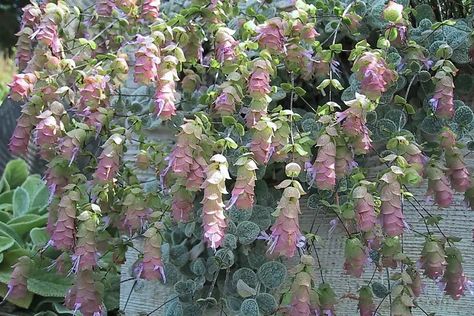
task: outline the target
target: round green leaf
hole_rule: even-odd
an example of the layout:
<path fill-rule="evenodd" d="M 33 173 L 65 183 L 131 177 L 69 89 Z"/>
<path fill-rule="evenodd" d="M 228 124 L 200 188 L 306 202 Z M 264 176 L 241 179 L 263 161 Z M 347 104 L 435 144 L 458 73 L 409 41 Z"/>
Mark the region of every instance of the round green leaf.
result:
<path fill-rule="evenodd" d="M 278 305 L 274 297 L 274 296 L 271 295 L 267 293 L 261 293 L 256 296 L 256 300 L 258 304 L 258 306 L 263 315 L 273 315 L 278 306 Z"/>
<path fill-rule="evenodd" d="M 248 221 L 243 221 L 245 222 L 242 222 L 237 226 L 237 230 L 236 235 L 238 236 L 239 242 L 245 245 L 250 244 L 257 238 L 260 232 L 260 228 L 256 223 Z"/>
<path fill-rule="evenodd" d="M 238 280 L 242 280 L 248 285 L 251 287 L 255 288 L 257 285 L 257 274 L 252 270 L 248 268 L 241 268 L 237 270 L 233 273 L 232 279 L 232 283 L 234 287 L 237 285 Z"/>
<path fill-rule="evenodd" d="M 235 258 L 233 253 L 232 250 L 225 248 L 218 250 L 215 255 L 215 258 L 220 269 L 226 269 L 232 266 L 234 263 Z"/>
<path fill-rule="evenodd" d="M 259 310 L 257 301 L 254 299 L 247 299 L 242 302 L 240 309 L 241 314 L 247 316 L 259 316 Z"/>
<path fill-rule="evenodd" d="M 275 261 L 271 261 L 266 263 L 265 263 L 258 269 L 257 274 L 259 279 L 263 285 L 270 289 L 274 289 L 282 285 L 286 278 L 287 274 L 287 270 L 286 266 L 279 262 Z"/>
<path fill-rule="evenodd" d="M 15 242 L 14 241 L 12 238 L 8 237 L 0 236 L 0 253 L 1 253 L 7 250 L 13 246 Z"/>

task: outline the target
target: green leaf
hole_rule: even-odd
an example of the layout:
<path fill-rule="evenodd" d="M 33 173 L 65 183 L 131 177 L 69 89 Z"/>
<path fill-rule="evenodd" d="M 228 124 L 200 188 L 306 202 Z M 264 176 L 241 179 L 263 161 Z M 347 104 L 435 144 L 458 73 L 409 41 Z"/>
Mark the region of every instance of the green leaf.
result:
<path fill-rule="evenodd" d="M 2 222 L 6 223 L 11 219 L 11 215 L 8 213 L 2 210 L 0 212 L 0 222 Z"/>
<path fill-rule="evenodd" d="M 287 274 L 287 270 L 286 266 L 279 262 L 275 261 L 270 261 L 265 263 L 258 269 L 257 273 L 258 277 L 264 286 L 269 287 L 267 288 L 273 289 L 277 288 L 282 285 L 286 278 Z"/>
<path fill-rule="evenodd" d="M 256 295 L 256 290 L 248 285 L 241 279 L 239 279 L 236 286 L 237 290 L 237 293 L 243 298 L 247 298 Z"/>
<path fill-rule="evenodd" d="M 30 198 L 30 209 L 32 210 L 41 209 L 48 204 L 49 195 L 49 191 L 47 187 L 44 182 L 39 176 L 34 175 L 28 177 L 21 187 L 27 191 Z"/>
<path fill-rule="evenodd" d="M 24 160 L 20 159 L 16 159 L 7 163 L 2 178 L 0 182 L 0 191 L 5 191 L 12 190 L 21 185 L 25 181 L 29 174 L 28 170 L 28 166 Z"/>
<path fill-rule="evenodd" d="M 294 92 L 295 90 L 295 93 L 299 96 L 304 96 L 306 94 L 306 90 L 302 89 L 304 88 L 299 87 L 295 87 Z"/>
<path fill-rule="evenodd" d="M 64 297 L 67 291 L 72 285 L 72 279 L 70 278 L 61 277 L 54 273 L 49 273 L 41 270 L 35 273 L 28 278 L 27 283 L 28 290 L 32 292 L 41 296 L 48 297 Z"/>
<path fill-rule="evenodd" d="M 10 204 L 12 203 L 14 191 L 8 191 L 1 194 L 0 195 L 0 204 Z"/>
<path fill-rule="evenodd" d="M 16 233 L 20 235 L 20 236 L 32 230 L 33 228 L 38 227 L 42 227 L 46 224 L 48 215 L 47 214 L 40 216 L 41 215 L 30 214 L 26 214 L 28 215 L 21 216 L 10 221 L 8 224 L 12 229 L 16 231 Z"/>
<path fill-rule="evenodd" d="M 0 222 L 0 236 L 9 237 L 10 237 L 15 240 L 18 246 L 18 247 L 22 247 L 23 243 L 23 241 L 16 231 L 6 224 L 7 223 Z"/>
<path fill-rule="evenodd" d="M 25 214 L 28 213 L 30 204 L 30 199 L 27 191 L 20 187 L 17 187 L 13 195 L 13 204 L 12 202 L 13 212 L 14 216 L 20 216 Z"/>
<path fill-rule="evenodd" d="M 256 296 L 256 300 L 258 304 L 260 310 L 263 314 L 264 315 L 273 315 L 277 309 L 278 305 L 275 299 L 271 294 L 265 293 L 261 293 Z"/>
<path fill-rule="evenodd" d="M 389 294 L 389 292 L 386 286 L 378 282 L 373 282 L 372 285 L 372 290 L 375 296 L 379 298 L 383 298 Z"/>
<path fill-rule="evenodd" d="M 256 223 L 249 221 L 242 221 L 237 227 L 237 231 L 236 235 L 237 235 L 241 244 L 246 245 L 250 244 L 254 241 L 255 241 L 258 236 L 260 232 L 260 228 Z"/>
<path fill-rule="evenodd" d="M 242 303 L 240 310 L 241 315 L 250 316 L 259 316 L 259 310 L 257 301 L 254 299 L 247 299 L 242 302 Z"/>
<path fill-rule="evenodd" d="M 48 242 L 50 238 L 46 228 L 45 227 L 41 228 L 35 227 L 37 228 L 33 228 L 30 232 L 30 238 L 35 246 L 43 246 Z"/>
<path fill-rule="evenodd" d="M 17 306 L 25 309 L 29 308 L 33 299 L 33 293 L 27 291 L 26 296 L 20 299 L 15 299 L 7 298 L 7 301 Z M 2 283 L 1 285 L 0 283 L 0 296 L 4 298 L 8 291 L 7 285 Z"/>
<path fill-rule="evenodd" d="M 7 250 L 11 248 L 14 244 L 15 242 L 12 238 L 8 237 L 0 236 L 0 253 L 2 253 Z"/>

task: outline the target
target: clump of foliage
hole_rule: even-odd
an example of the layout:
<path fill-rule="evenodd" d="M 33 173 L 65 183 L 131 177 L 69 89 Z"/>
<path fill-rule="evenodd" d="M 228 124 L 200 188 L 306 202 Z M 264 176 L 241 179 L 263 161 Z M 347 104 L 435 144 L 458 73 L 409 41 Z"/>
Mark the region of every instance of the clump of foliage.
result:
<path fill-rule="evenodd" d="M 72 285 L 73 278 L 67 273 L 70 259 L 53 248 L 45 249 L 49 241 L 49 236 L 47 231 L 48 209 L 50 193 L 44 181 L 37 175 L 29 175 L 28 168 L 25 161 L 19 159 L 8 162 L 0 181 L 0 295 L 10 302 L 21 308 L 26 308 L 37 313 L 46 309 L 51 310 L 50 315 L 54 315 L 53 310 L 59 313 L 68 312 L 62 306 L 62 302 L 67 291 Z M 110 294 L 113 284 L 118 285 L 118 275 L 112 272 L 104 280 L 108 287 L 109 295 L 108 306 L 111 310 L 118 308 L 118 293 Z M 56 269 L 63 274 L 58 275 L 55 271 Z M 63 259 L 57 261 L 58 256 Z"/>
<path fill-rule="evenodd" d="M 11 83 L 11 98 L 25 103 L 9 148 L 16 154 L 25 153 L 32 134 L 42 158 L 49 162 L 45 177 L 51 196 L 48 215 L 49 246 L 60 251 L 56 264 L 72 260 L 70 271 L 74 281 L 65 298 L 65 305 L 87 316 L 105 313 L 102 275 L 111 266 L 100 259 L 107 254 L 118 264 L 124 263 L 126 249 L 136 237 L 144 237 L 144 248 L 134 264 L 134 277 L 165 282 L 173 286 L 176 295 L 166 304 L 166 315 L 203 315 L 213 306 L 234 315 L 335 315 L 338 299 L 330 284 L 314 277 L 315 232 L 301 229 L 301 200 L 308 195 L 308 206 L 332 212 L 346 233 L 344 269 L 349 277 L 360 278 L 370 259 L 377 268 L 393 272 L 391 289 L 370 281 L 354 294 L 361 315 L 373 315 L 377 308 L 376 299 L 391 295 L 391 315 L 410 315 L 421 292 L 421 275 L 443 285 L 445 293 L 457 300 L 470 284 L 463 272 L 462 257 L 455 244 L 458 239 L 447 236 L 437 225 L 442 218 L 417 210 L 426 227 L 418 259 L 403 253 L 403 234 L 413 226 L 405 220 L 404 204 L 418 205 L 409 189 L 427 180 L 429 196 L 438 207 L 449 207 L 456 191 L 464 195 L 468 204 L 474 206 L 474 187 L 464 160 L 463 145 L 474 127 L 474 113 L 458 97 L 469 92 L 472 75 L 461 67 L 469 62 L 472 15 L 449 21 L 426 4 L 414 7 L 407 1 L 221 1 L 189 1 L 179 7 L 153 0 L 98 0 L 91 7 L 77 8 L 60 0 L 26 6 L 17 47 L 17 63 L 22 72 Z M 9 284 L 12 293 L 23 293 L 20 280 L 28 271 L 28 257 L 18 262 Z M 375 176 L 361 162 L 372 156 L 378 157 L 384 169 Z M 173 145 L 152 135 L 157 127 L 175 134 Z M 296 266 L 282 264 L 281 259 L 300 257 Z M 154 181 L 143 181 L 143 171 L 157 175 Z"/>

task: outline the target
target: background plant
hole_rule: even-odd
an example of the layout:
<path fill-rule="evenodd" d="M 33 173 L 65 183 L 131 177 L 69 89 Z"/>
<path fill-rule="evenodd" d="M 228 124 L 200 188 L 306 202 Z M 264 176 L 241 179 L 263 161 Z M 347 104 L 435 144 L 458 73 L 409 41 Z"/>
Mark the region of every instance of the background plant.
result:
<path fill-rule="evenodd" d="M 459 239 L 445 234 L 439 227 L 440 218 L 425 210 L 409 191 L 427 178 L 428 194 L 439 207 L 450 206 L 454 192 L 464 193 L 467 203 L 473 205 L 474 194 L 463 153 L 472 147 L 473 111 L 460 98 L 471 90 L 470 56 L 472 15 L 469 10 L 398 1 L 251 1 L 190 1 L 177 6 L 152 0 L 119 2 L 100 0 L 88 7 L 78 8 L 60 1 L 26 6 L 17 46 L 17 63 L 22 72 L 11 82 L 11 99 L 25 101 L 9 147 L 16 154 L 24 154 L 32 137 L 48 167 L 44 177 L 51 193 L 48 216 L 49 246 L 61 251 L 55 265 L 71 259 L 72 287 L 66 292 L 65 305 L 86 315 L 104 314 L 104 274 L 123 262 L 125 252 L 137 237 L 144 237 L 144 248 L 134 265 L 134 277 L 165 281 L 173 286 L 175 294 L 164 307 L 167 315 L 205 314 L 212 307 L 234 314 L 334 315 L 338 299 L 330 284 L 314 277 L 317 235 L 300 229 L 300 205 L 305 194 L 310 208 L 321 207 L 333 214 L 346 233 L 344 269 L 349 277 L 360 277 L 370 259 L 379 270 L 386 269 L 395 283 L 390 289 L 371 281 L 351 296 L 357 299 L 360 315 L 371 315 L 378 309 L 374 296 L 382 300 L 391 295 L 391 315 L 410 315 L 421 292 L 421 274 L 442 285 L 446 294 L 458 300 L 470 285 L 462 270 L 462 257 L 455 244 Z M 426 225 L 419 258 L 411 258 L 403 253 L 403 233 L 413 228 L 405 220 L 404 203 L 412 204 Z M 22 285 L 30 272 L 32 258 L 25 257 L 16 264 L 9 283 L 10 295 L 27 296 Z M 153 137 L 151 131 L 159 129 L 176 134 L 173 144 Z M 384 168 L 377 174 L 361 162 L 375 156 Z M 143 171 L 155 173 L 156 179 L 144 181 Z M 139 150 L 133 160 L 128 153 L 134 148 Z"/>

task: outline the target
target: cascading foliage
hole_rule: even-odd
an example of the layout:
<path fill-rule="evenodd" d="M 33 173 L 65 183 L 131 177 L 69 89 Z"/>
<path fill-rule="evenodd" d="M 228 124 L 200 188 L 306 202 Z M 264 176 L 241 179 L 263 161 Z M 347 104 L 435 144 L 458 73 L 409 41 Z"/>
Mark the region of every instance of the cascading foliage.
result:
<path fill-rule="evenodd" d="M 341 299 L 354 298 L 354 314 L 374 315 L 379 300 L 391 294 L 391 315 L 410 316 L 422 291 L 421 274 L 438 283 L 453 300 L 462 297 L 470 284 L 462 269 L 462 256 L 452 239 L 439 229 L 439 217 L 417 212 L 426 225 L 425 242 L 419 248 L 419 259 L 403 254 L 403 235 L 412 228 L 405 213 L 416 211 L 403 206 L 415 204 L 409 188 L 428 182 L 427 195 L 437 207 L 449 207 L 458 191 L 472 208 L 474 204 L 474 186 L 463 156 L 474 125 L 474 113 L 461 99 L 471 92 L 473 77 L 468 67 L 472 15 L 463 11 L 461 19 L 438 20 L 429 4 L 412 6 L 413 1 L 354 0 L 334 1 L 208 1 L 162 2 L 155 0 L 98 0 L 80 8 L 73 1 L 51 0 L 25 6 L 17 48 L 18 71 L 11 84 L 10 97 L 21 104 L 22 112 L 9 146 L 14 154 L 24 155 L 33 141 L 48 166 L 44 176 L 50 192 L 47 246 L 61 252 L 53 264 L 63 274 L 69 268 L 75 282 L 65 295 L 65 306 L 89 316 L 105 314 L 102 274 L 125 262 L 124 251 L 141 236 L 145 246 L 133 265 L 135 277 L 174 285 L 175 294 L 164 307 L 167 315 L 206 315 L 210 308 L 225 310 L 227 315 L 336 315 L 339 299 L 316 263 L 315 229 L 324 219 L 314 213 L 313 226 L 301 217 L 301 205 L 309 204 L 333 215 L 348 237 L 343 246 L 346 259 L 340 261 L 348 277 L 360 278 L 372 266 L 392 272 L 392 286 L 388 289 L 371 281 Z M 7 300 L 27 294 L 28 271 L 39 257 L 22 257 L 14 267 L 8 287 Z M 364 162 L 373 157 L 380 163 L 378 174 Z"/>

